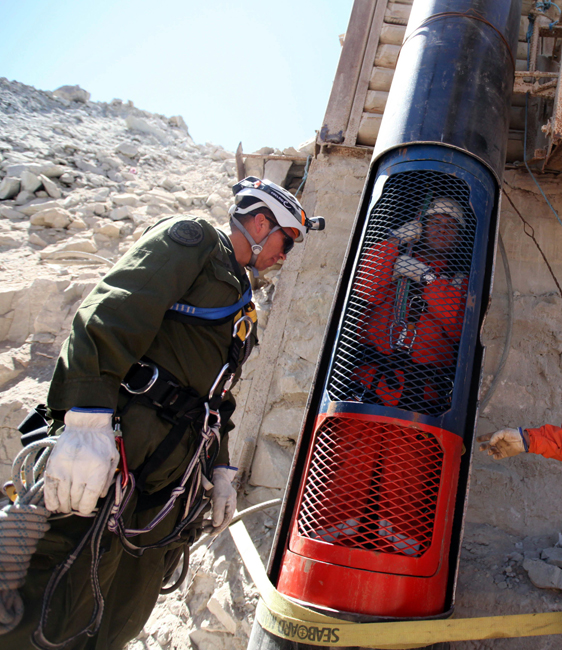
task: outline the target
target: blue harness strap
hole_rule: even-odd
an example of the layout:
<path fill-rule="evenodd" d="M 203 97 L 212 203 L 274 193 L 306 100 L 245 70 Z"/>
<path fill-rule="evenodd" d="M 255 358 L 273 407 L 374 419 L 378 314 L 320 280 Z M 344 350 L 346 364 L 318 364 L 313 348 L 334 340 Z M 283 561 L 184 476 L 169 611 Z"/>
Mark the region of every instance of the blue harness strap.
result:
<path fill-rule="evenodd" d="M 176 303 L 172 305 L 168 311 L 172 311 L 193 317 L 209 320 L 217 320 L 231 316 L 237 312 L 252 299 L 252 290 L 250 286 L 239 300 L 234 304 L 226 307 L 208 308 L 197 307 L 182 303 Z"/>

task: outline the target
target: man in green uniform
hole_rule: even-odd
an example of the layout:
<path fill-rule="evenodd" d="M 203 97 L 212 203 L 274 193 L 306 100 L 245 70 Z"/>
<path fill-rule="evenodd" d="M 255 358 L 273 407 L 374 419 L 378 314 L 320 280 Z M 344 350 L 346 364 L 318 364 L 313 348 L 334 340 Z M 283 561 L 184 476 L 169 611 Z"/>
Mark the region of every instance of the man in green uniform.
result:
<path fill-rule="evenodd" d="M 61 433 L 45 469 L 45 504 L 51 512 L 71 515 L 50 519 L 51 526 L 32 559 L 25 586 L 20 591 L 24 604 L 24 618 L 14 631 L 0 637 L 3 650 L 21 650 L 48 646 L 71 639 L 64 647 L 74 649 L 118 650 L 141 631 L 157 600 L 164 576 L 169 575 L 180 550 L 186 549 L 200 533 L 208 499 L 212 507 L 212 530 L 216 535 L 228 525 L 236 507 L 236 493 L 231 484 L 236 470 L 228 464 L 228 434 L 235 403 L 228 390 L 255 341 L 255 320 L 248 278 L 241 267 L 248 266 L 255 274 L 284 259 L 296 241 L 301 241 L 309 229 L 323 229 L 323 219 L 308 219 L 298 201 L 284 189 L 268 181 L 250 177 L 234 185 L 235 204 L 231 207 L 231 235 L 221 234 L 203 219 L 183 216 L 164 219 L 149 229 L 94 289 L 80 307 L 56 365 L 48 397 L 52 433 Z M 89 542 L 54 590 L 47 586 L 57 564 L 64 562 L 92 525 L 95 508 L 119 501 L 115 495 L 130 495 L 112 515 L 99 543 L 101 554 L 97 575 L 106 606 L 95 617 L 91 578 L 95 545 Z M 120 458 L 115 441 L 120 437 L 125 448 Z M 118 484 L 112 486 L 119 461 Z M 132 470 L 126 487 L 127 465 Z M 81 633 L 89 625 L 91 636 Z M 44 602 L 46 588 L 51 602 Z"/>

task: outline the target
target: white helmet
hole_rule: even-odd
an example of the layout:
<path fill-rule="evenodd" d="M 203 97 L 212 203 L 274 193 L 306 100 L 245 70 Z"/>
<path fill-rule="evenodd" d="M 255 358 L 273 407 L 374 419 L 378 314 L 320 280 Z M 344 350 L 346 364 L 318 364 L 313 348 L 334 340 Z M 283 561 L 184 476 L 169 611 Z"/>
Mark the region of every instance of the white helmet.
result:
<path fill-rule="evenodd" d="M 231 207 L 229 211 L 232 216 L 243 211 L 237 208 L 237 204 L 245 197 L 253 197 L 260 200 L 260 204 L 265 204 L 273 213 L 277 222 L 280 227 L 297 229 L 300 233 L 294 241 L 302 242 L 305 234 L 310 230 L 323 230 L 325 226 L 325 220 L 321 217 L 310 219 L 306 217 L 305 211 L 297 199 L 285 189 L 267 179 L 262 180 L 256 177 L 250 176 L 235 184 L 232 189 L 235 196 L 235 205 Z M 256 202 L 251 209 L 259 207 Z"/>
<path fill-rule="evenodd" d="M 458 202 L 450 198 L 445 197 L 441 197 L 433 200 L 426 213 L 426 217 L 439 214 L 447 215 L 452 217 L 459 223 L 461 227 L 465 227 L 466 223 L 463 214 L 463 210 Z"/>

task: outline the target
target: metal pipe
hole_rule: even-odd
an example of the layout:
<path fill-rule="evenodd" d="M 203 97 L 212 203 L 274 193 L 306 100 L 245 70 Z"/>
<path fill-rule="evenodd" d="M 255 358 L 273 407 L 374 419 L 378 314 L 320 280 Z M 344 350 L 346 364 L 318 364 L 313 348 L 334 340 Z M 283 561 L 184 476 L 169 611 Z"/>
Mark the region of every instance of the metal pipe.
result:
<path fill-rule="evenodd" d="M 471 457 L 470 452 L 461 457 L 463 443 L 470 450 L 476 420 L 483 348 L 478 338 L 491 293 L 501 183 L 505 159 L 521 0 L 415 0 L 340 278 L 295 455 L 269 566 L 269 577 L 280 592 L 316 609 L 357 621 L 443 617 L 452 613 Z M 287 650 L 296 646 L 267 633 L 255 623 L 248 650 Z M 433 238 L 436 218 L 455 233 L 443 246 Z"/>

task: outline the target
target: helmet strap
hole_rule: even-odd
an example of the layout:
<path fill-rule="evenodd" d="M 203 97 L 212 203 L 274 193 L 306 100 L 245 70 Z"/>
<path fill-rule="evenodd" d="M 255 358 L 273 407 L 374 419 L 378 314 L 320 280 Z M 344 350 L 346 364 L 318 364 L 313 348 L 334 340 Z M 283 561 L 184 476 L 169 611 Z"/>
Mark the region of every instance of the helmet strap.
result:
<path fill-rule="evenodd" d="M 231 212 L 230 221 L 231 228 L 234 227 L 240 231 L 246 239 L 250 245 L 252 254 L 247 266 L 252 272 L 255 278 L 259 273 L 255 267 L 258 255 L 261 253 L 266 242 L 270 235 L 277 230 L 280 230 L 280 226 L 276 226 L 270 230 L 268 234 L 258 244 L 238 219 Z"/>

